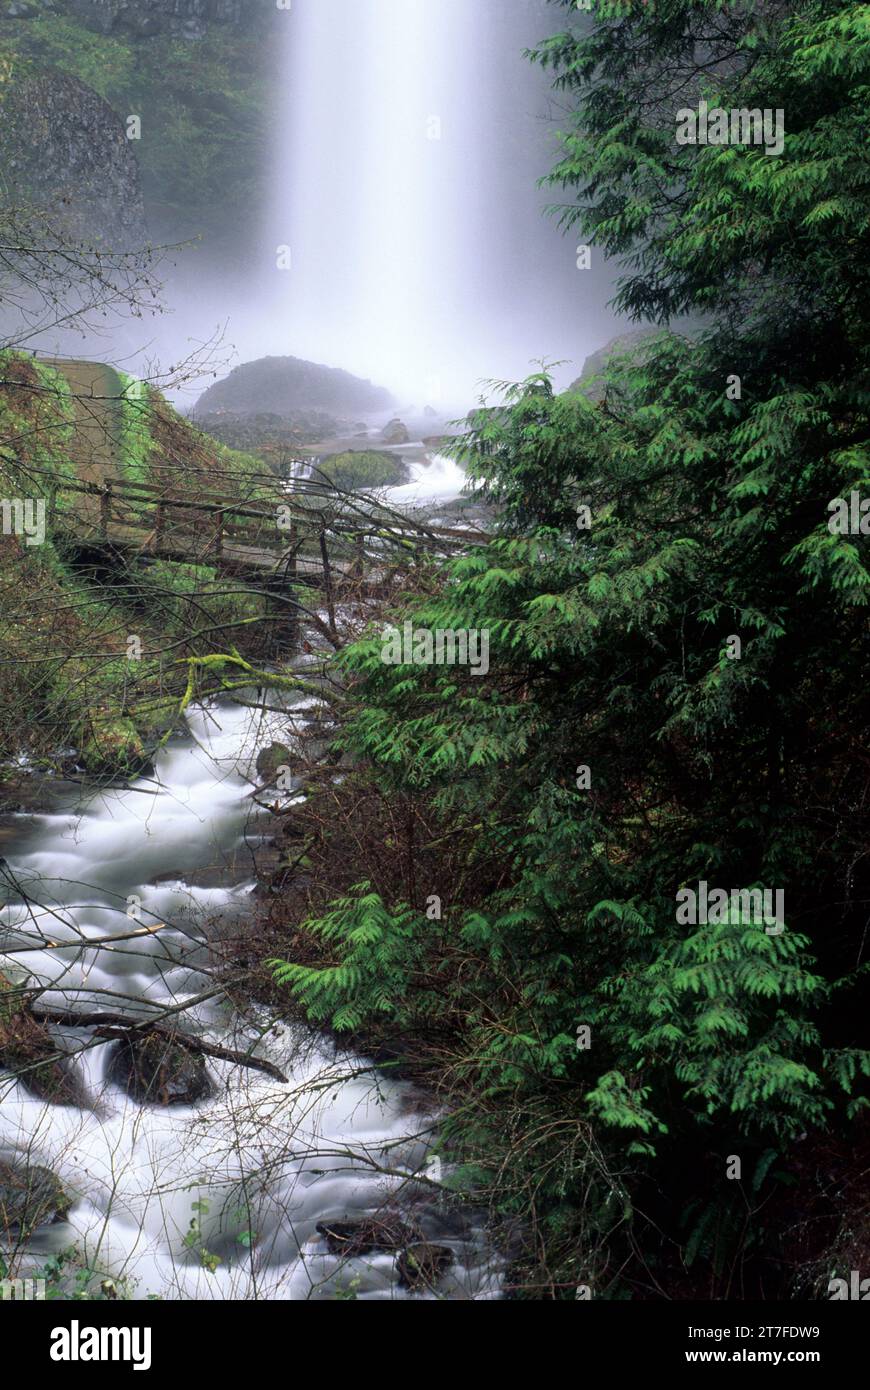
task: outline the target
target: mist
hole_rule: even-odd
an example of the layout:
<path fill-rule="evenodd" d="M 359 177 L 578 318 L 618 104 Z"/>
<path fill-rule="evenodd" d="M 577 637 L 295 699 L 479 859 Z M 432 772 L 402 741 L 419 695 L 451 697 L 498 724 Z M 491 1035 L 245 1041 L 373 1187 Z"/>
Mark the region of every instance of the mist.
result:
<path fill-rule="evenodd" d="M 276 109 L 268 158 L 270 199 L 263 209 L 251 209 L 251 249 L 232 264 L 212 260 L 208 245 L 181 251 L 165 285 L 169 315 L 153 325 L 153 348 L 164 362 L 178 360 L 221 325 L 225 332 L 224 366 L 266 355 L 292 355 L 344 368 L 390 388 L 402 405 L 459 411 L 478 399 L 483 379 L 523 377 L 539 359 L 564 362 L 554 373 L 559 386 L 577 377 L 584 358 L 618 330 L 607 307 L 613 276 L 596 252 L 591 271 L 576 268 L 576 237 L 564 235 L 544 211 L 551 194 L 536 183 L 552 166 L 561 114 L 545 74 L 524 56 L 524 49 L 575 19 L 542 0 L 508 6 L 493 0 L 297 0 L 276 22 Z"/>
<path fill-rule="evenodd" d="M 263 142 L 265 205 L 245 208 L 238 242 L 229 248 L 202 237 L 169 251 L 162 266 L 162 310 L 156 316 L 106 324 L 97 337 L 55 332 L 34 342 L 41 350 L 114 361 L 135 374 L 157 378 L 219 335 L 222 345 L 205 353 L 210 370 L 166 391 L 183 410 L 192 407 L 203 388 L 237 364 L 269 355 L 290 355 L 346 369 L 392 390 L 400 407 L 413 411 L 428 405 L 444 416 L 469 408 L 488 379 L 521 379 L 542 360 L 555 364 L 556 386 L 564 387 L 579 374 L 584 359 L 621 329 L 607 305 L 613 291 L 613 268 L 593 249 L 591 269 L 577 269 L 577 235 L 564 235 L 544 208 L 558 197 L 537 184 L 553 165 L 562 112 L 547 75 L 523 54 L 543 37 L 584 20 L 541 0 L 295 0 L 274 15 L 274 116 Z"/>

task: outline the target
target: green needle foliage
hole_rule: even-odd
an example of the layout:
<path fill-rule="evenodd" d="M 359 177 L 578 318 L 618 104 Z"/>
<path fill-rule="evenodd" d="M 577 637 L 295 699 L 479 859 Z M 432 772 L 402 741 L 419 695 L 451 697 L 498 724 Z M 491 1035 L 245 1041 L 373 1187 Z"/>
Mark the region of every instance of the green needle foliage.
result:
<path fill-rule="evenodd" d="M 598 0 L 594 25 L 550 40 L 536 52 L 572 108 L 552 181 L 570 197 L 561 219 L 623 265 L 618 307 L 659 323 L 662 332 L 609 363 L 594 395 L 554 393 L 546 370 L 500 391 L 496 405 L 479 411 L 458 450 L 481 496 L 499 505 L 498 536 L 452 564 L 436 597 L 394 618 L 420 627 L 488 630 L 492 670 L 484 679 L 462 668 L 384 665 L 379 634 L 341 654 L 352 702 L 341 745 L 357 759 L 359 779 L 409 815 L 400 875 L 377 869 L 301 930 L 319 948 L 316 962 L 276 967 L 312 1017 L 335 1027 L 433 1039 L 428 1063 L 449 1104 L 447 1147 L 462 1163 L 456 1182 L 487 1187 L 495 1208 L 527 1220 L 536 1237 L 521 1283 L 530 1292 L 569 1296 L 584 1279 L 598 1295 L 652 1288 L 664 1271 L 705 1262 L 715 1296 L 727 1296 L 743 1259 L 765 1257 L 782 1237 L 758 1215 L 773 1193 L 782 1204 L 800 1154 L 832 1128 L 858 1144 L 870 1057 L 861 1045 L 868 876 L 867 536 L 829 531 L 831 499 L 870 494 L 870 391 L 867 125 L 870 43 L 869 7 L 835 2 L 794 6 Z M 722 107 L 783 108 L 786 140 L 780 157 L 757 146 L 677 146 L 674 114 L 702 98 Z M 702 880 L 724 888 L 783 890 L 786 929 L 774 933 L 733 909 L 719 922 L 679 924 L 674 895 Z M 742 1155 L 747 1185 L 726 1179 L 726 1160 Z M 691 335 L 669 326 L 677 315 L 693 315 Z"/>

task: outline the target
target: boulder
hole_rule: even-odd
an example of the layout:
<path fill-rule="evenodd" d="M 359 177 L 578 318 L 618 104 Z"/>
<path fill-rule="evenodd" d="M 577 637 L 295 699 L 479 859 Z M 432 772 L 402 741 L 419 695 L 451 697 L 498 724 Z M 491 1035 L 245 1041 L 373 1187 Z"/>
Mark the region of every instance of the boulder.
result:
<path fill-rule="evenodd" d="M 0 1236 L 15 1228 L 25 1237 L 43 1225 L 64 1221 L 73 1202 L 66 1193 L 58 1177 L 50 1170 L 41 1166 L 2 1161 L 0 1165 Z"/>
<path fill-rule="evenodd" d="M 420 1242 L 404 1249 L 400 1255 L 397 1264 L 400 1286 L 413 1291 L 421 1291 L 432 1288 L 454 1263 L 454 1253 L 449 1247 L 425 1242 Z"/>
<path fill-rule="evenodd" d="M 381 432 L 381 439 L 385 444 L 393 446 L 406 444 L 410 443 L 410 435 L 407 426 L 397 418 L 390 421 Z"/>
<path fill-rule="evenodd" d="M 142 1103 L 168 1106 L 194 1103 L 207 1097 L 211 1090 L 204 1058 L 183 1043 L 155 1033 L 124 1038 L 113 1047 L 108 1070 L 109 1079 L 124 1089 L 131 1098 Z"/>
<path fill-rule="evenodd" d="M 68 1071 L 57 1045 L 46 1025 L 34 1018 L 29 1011 L 27 988 L 30 976 L 18 966 L 4 961 L 0 973 L 0 1067 L 10 1071 L 34 1096 L 53 1103 L 82 1105 L 84 1098 L 82 1087 Z"/>
<path fill-rule="evenodd" d="M 270 785 L 275 782 L 281 768 L 291 766 L 291 753 L 285 744 L 274 742 L 267 747 L 260 750 L 256 762 L 256 773 L 264 785 Z"/>
<path fill-rule="evenodd" d="M 316 1226 L 317 1233 L 323 1237 L 330 1253 L 348 1258 L 363 1256 L 376 1251 L 396 1252 L 413 1240 L 413 1232 L 397 1218 L 391 1217 L 380 1218 L 370 1217 L 354 1221 L 332 1221 L 320 1223 Z"/>
<path fill-rule="evenodd" d="M 372 450 L 349 451 L 326 458 L 321 462 L 318 471 L 322 476 L 342 489 L 353 491 L 378 488 L 399 484 L 407 480 L 407 469 L 402 458 L 389 453 Z"/>

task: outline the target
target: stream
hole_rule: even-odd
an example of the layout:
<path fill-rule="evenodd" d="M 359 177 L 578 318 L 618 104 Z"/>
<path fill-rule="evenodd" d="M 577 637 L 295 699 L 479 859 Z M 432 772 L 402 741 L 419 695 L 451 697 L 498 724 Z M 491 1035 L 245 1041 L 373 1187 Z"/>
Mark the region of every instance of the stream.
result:
<path fill-rule="evenodd" d="M 92 789 L 56 783 L 50 811 L 7 816 L 5 878 L 14 885 L 0 911 L 0 967 L 42 989 L 39 1009 L 142 1017 L 182 1005 L 181 1029 L 219 1047 L 254 1053 L 279 1067 L 288 1084 L 236 1063 L 208 1057 L 209 1096 L 193 1104 L 140 1104 L 115 1080 L 109 1063 L 118 1043 L 95 1038 L 93 1027 L 52 1026 L 52 1035 L 78 1088 L 77 1103 L 49 1103 L 32 1095 L 22 1079 L 0 1072 L 0 1161 L 48 1167 L 74 1201 L 63 1221 L 40 1226 L 25 1245 L 16 1273 L 36 1274 L 50 1257 L 71 1249 L 97 1280 L 111 1277 L 127 1297 L 177 1299 L 498 1298 L 504 1273 L 475 1214 L 444 1197 L 435 1183 L 450 1172 L 428 1153 L 437 1120 L 416 1087 L 389 1077 L 311 1028 L 274 1019 L 263 1007 L 237 1013 L 216 979 L 210 945 L 255 909 L 255 851 L 269 838 L 269 817 L 255 803 L 257 752 L 278 740 L 291 747 L 315 701 L 267 694 L 268 711 L 224 700 L 187 710 L 187 733 L 175 736 L 157 753 L 151 774 L 123 785 Z M 416 1242 L 432 1242 L 448 1251 L 449 1267 L 424 1288 L 407 1286 L 398 1248 L 336 1254 L 317 1225 L 372 1219 L 404 1223 Z M 445 481 L 433 473 L 433 492 Z"/>

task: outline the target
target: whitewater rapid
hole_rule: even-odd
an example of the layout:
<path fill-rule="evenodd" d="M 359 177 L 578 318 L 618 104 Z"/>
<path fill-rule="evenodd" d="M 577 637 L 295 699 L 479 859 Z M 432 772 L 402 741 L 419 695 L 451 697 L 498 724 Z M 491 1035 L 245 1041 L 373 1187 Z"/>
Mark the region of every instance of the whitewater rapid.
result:
<path fill-rule="evenodd" d="M 167 1107 L 137 1104 L 108 1077 L 109 1048 L 87 1028 L 57 1027 L 54 1034 L 82 1091 L 77 1105 L 36 1100 L 21 1081 L 0 1073 L 0 1159 L 43 1165 L 57 1174 L 74 1200 L 65 1222 L 40 1228 L 27 1246 L 18 1273 L 36 1274 L 49 1256 L 65 1251 L 134 1298 L 194 1299 L 490 1298 L 499 1296 L 501 1274 L 479 1224 L 420 1178 L 440 1171 L 429 1155 L 434 1120 L 409 1085 L 387 1079 L 361 1057 L 340 1052 L 310 1028 L 278 1022 L 262 1010 L 238 1016 L 215 978 L 209 944 L 254 909 L 253 854 L 267 827 L 252 801 L 257 751 L 277 740 L 292 746 L 291 711 L 266 713 L 231 703 L 190 709 L 187 736 L 175 738 L 156 758 L 153 775 L 92 794 L 50 814 L 20 816 L 20 836 L 7 854 L 7 872 L 19 885 L 0 914 L 0 969 L 13 965 L 45 989 L 39 1007 L 142 1017 L 157 1008 L 184 1004 L 183 1027 L 220 1046 L 251 1051 L 282 1069 L 288 1084 L 228 1062 L 208 1059 L 212 1096 L 198 1104 Z M 450 1247 L 455 1263 L 432 1290 L 412 1294 L 398 1284 L 395 1254 L 383 1252 L 349 1260 L 330 1253 L 317 1223 L 383 1216 L 386 1211 L 410 1219 L 423 1238 Z"/>
<path fill-rule="evenodd" d="M 438 504 L 443 505 L 455 501 L 460 497 L 467 482 L 466 473 L 456 461 L 443 455 L 435 454 L 430 462 L 415 462 L 410 465 L 411 481 L 385 489 L 385 499 L 390 505 L 402 509 L 416 508 Z"/>

